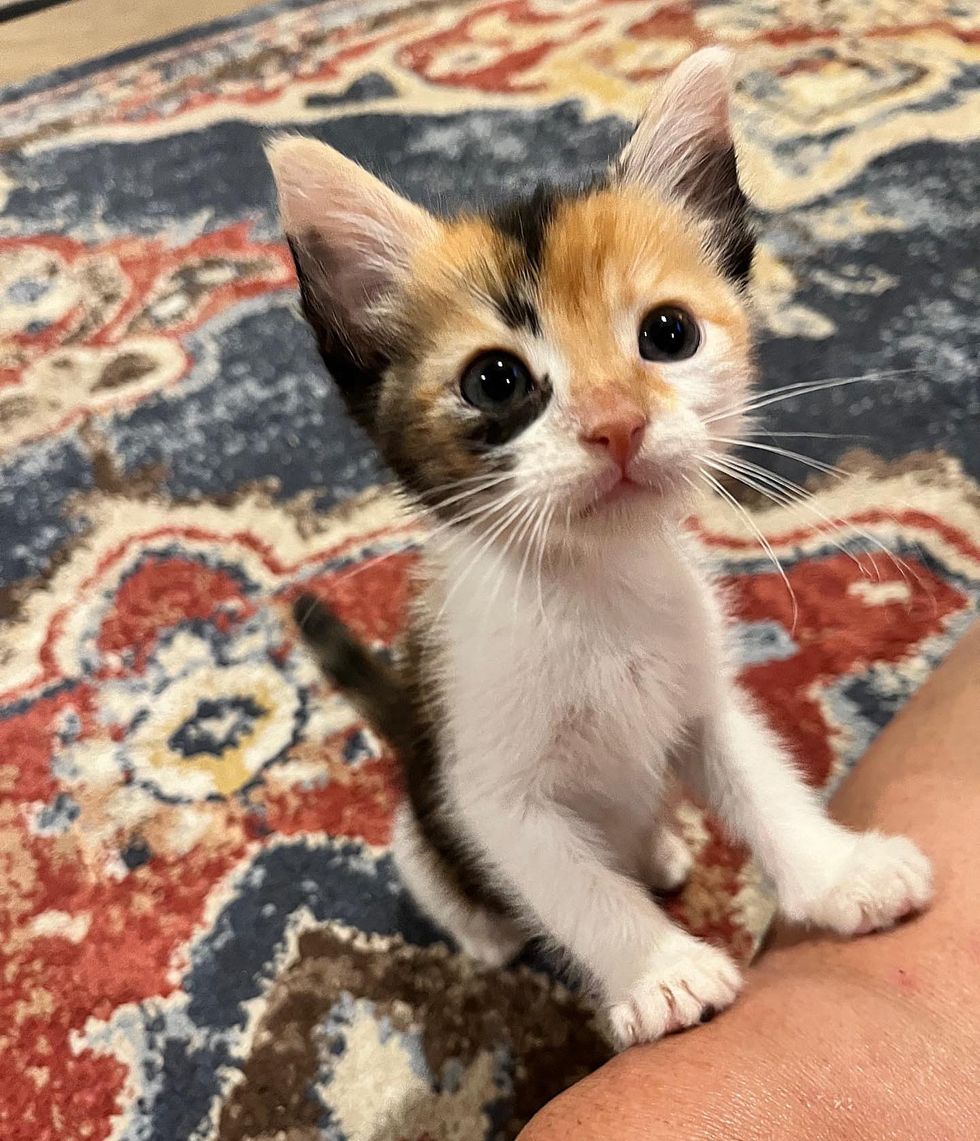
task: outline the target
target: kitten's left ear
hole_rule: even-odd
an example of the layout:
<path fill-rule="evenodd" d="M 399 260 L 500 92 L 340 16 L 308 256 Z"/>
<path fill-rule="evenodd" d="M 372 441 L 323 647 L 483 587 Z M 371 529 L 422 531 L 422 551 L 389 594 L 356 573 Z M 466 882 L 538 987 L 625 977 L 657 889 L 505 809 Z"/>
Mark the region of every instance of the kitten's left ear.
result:
<path fill-rule="evenodd" d="M 646 186 L 667 197 L 681 201 L 710 225 L 711 239 L 725 273 L 741 285 L 750 273 L 754 242 L 748 220 L 748 204 L 739 184 L 729 113 L 732 56 L 725 49 L 714 47 L 695 52 L 673 71 L 641 117 L 634 132 L 617 161 L 616 176 L 621 183 Z"/>
<path fill-rule="evenodd" d="M 387 348 L 375 307 L 406 281 L 414 253 L 436 232 L 436 220 L 334 149 L 311 138 L 283 137 L 267 146 L 267 155 L 275 177 L 283 223 L 295 261 L 304 312 L 317 337 L 320 352 L 350 411 L 369 431 L 372 427 L 380 378 L 387 361 Z"/>

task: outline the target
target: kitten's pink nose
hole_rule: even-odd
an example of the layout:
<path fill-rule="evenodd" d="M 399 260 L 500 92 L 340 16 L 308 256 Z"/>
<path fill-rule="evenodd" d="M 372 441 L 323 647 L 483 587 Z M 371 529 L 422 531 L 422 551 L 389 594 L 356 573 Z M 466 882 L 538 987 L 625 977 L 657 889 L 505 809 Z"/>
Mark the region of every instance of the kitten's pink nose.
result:
<path fill-rule="evenodd" d="M 584 443 L 597 445 L 605 448 L 613 460 L 625 474 L 629 464 L 641 446 L 648 420 L 639 409 L 630 408 L 621 410 L 616 415 L 608 415 L 584 427 L 580 437 Z"/>

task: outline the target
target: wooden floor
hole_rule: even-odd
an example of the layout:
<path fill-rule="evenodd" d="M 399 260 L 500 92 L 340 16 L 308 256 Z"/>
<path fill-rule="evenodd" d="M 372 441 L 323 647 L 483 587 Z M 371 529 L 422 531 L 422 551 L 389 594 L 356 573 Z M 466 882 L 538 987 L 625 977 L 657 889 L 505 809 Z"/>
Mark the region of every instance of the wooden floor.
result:
<path fill-rule="evenodd" d="M 230 15 L 256 5 L 255 0 L 81 0 L 72 1 L 37 13 L 0 24 L 0 86 L 35 76 L 53 69 L 80 62 L 198 24 Z"/>

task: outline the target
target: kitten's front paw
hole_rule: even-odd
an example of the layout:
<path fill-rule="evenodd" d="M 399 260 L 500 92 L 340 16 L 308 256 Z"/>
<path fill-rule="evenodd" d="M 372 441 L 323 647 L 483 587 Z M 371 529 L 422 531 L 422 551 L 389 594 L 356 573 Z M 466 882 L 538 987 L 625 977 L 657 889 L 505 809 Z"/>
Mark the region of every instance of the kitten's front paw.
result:
<path fill-rule="evenodd" d="M 682 936 L 654 956 L 624 1001 L 614 1003 L 608 1011 L 616 1046 L 621 1049 L 705 1022 L 732 1003 L 741 986 L 741 976 L 737 967 L 725 953 L 690 936 Z"/>
<path fill-rule="evenodd" d="M 931 863 L 911 841 L 903 837 L 889 837 L 873 831 L 860 835 L 832 888 L 806 909 L 806 920 L 846 936 L 859 935 L 891 927 L 896 921 L 924 909 L 930 902 L 933 892 Z"/>

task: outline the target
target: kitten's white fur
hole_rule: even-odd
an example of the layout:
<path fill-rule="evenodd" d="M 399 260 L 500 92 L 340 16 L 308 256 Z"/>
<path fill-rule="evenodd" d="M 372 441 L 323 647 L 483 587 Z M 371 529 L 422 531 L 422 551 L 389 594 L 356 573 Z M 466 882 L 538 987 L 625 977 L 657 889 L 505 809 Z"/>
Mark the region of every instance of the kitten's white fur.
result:
<path fill-rule="evenodd" d="M 692 358 L 662 367 L 675 398 L 652 418 L 629 475 L 655 490 L 650 499 L 581 511 L 607 485 L 609 457 L 581 443 L 568 366 L 544 313 L 541 337 L 527 336 L 520 349 L 536 374 L 550 376 L 555 391 L 546 412 L 512 444 L 513 480 L 530 512 L 558 503 L 543 558 L 473 546 L 472 536 L 444 530 L 428 552 L 431 585 L 423 605 L 440 619 L 430 626 L 447 714 L 441 744 L 446 795 L 469 836 L 528 925 L 568 951 L 598 984 L 619 1046 L 652 1039 L 689 1025 L 732 1002 L 742 981 L 729 956 L 682 931 L 660 909 L 644 885 L 675 886 L 690 862 L 663 817 L 664 791 L 675 773 L 755 855 L 786 917 L 849 935 L 884 927 L 928 903 L 932 892 L 930 863 L 909 840 L 852 832 L 831 821 L 779 740 L 737 685 L 725 609 L 701 549 L 682 523 L 709 432 L 736 436 L 739 416 L 721 414 L 741 401 L 752 377 L 723 328 L 702 321 L 700 348 Z M 727 137 L 728 57 L 710 49 L 693 57 L 674 73 L 623 154 L 623 178 L 670 193 L 692 146 L 706 135 Z M 460 923 L 459 904 L 400 844 L 401 866 L 419 900 L 469 948 L 489 927 L 469 912 Z M 620 311 L 615 280 L 600 286 L 629 360 L 642 312 Z M 484 957 L 498 962 L 513 945 L 515 933 L 507 929 Z M 660 287 L 664 297 L 675 294 L 667 265 Z"/>
<path fill-rule="evenodd" d="M 656 856 L 661 799 L 672 771 L 689 783 L 736 837 L 748 843 L 775 888 L 782 912 L 793 920 L 820 924 L 847 936 L 883 926 L 928 902 L 931 892 L 930 864 L 908 840 L 850 832 L 831 821 L 799 777 L 784 747 L 736 685 L 724 614 L 696 543 L 677 525 L 652 533 L 624 534 L 573 567 L 549 556 L 539 597 L 536 578 L 490 555 L 474 567 L 455 540 L 443 541 L 433 556 L 443 564 L 427 604 L 443 612 L 439 636 L 447 717 L 443 741 L 446 791 L 473 843 L 499 874 L 499 884 L 533 927 L 569 951 L 599 984 L 619 1045 L 656 1038 L 700 1020 L 704 1008 L 723 1009 L 740 989 L 740 973 L 727 956 L 674 926 L 644 887 Z M 513 952 L 519 936 L 459 901 L 412 838 L 406 811 L 395 836 L 400 867 L 418 901 L 471 952 L 496 965 Z M 487 610 L 487 591 L 497 587 L 503 602 Z M 443 584 L 462 581 L 465 589 L 447 591 Z"/>
<path fill-rule="evenodd" d="M 852 832 L 832 822 L 797 773 L 785 748 L 737 686 L 723 605 L 698 545 L 681 525 L 709 435 L 737 436 L 739 405 L 750 381 L 745 350 L 729 342 L 725 328 L 700 318 L 697 290 L 663 264 L 655 269 L 660 301 L 684 306 L 700 321 L 701 343 L 694 357 L 658 366 L 672 398 L 651 409 L 641 449 L 630 464 L 629 479 L 649 489 L 619 504 L 597 503 L 624 474 L 583 433 L 561 335 L 542 308 L 540 336 L 501 324 L 498 340 L 554 386 L 543 414 L 509 445 L 511 495 L 528 513 L 500 532 L 501 513 L 440 534 L 430 545 L 426 629 L 441 668 L 442 772 L 451 813 L 526 923 L 569 952 L 598 983 L 619 1045 L 660 1037 L 731 1003 L 741 982 L 729 957 L 677 928 L 657 905 L 645 885 L 675 887 L 691 862 L 663 816 L 665 788 L 676 771 L 735 836 L 751 846 L 787 917 L 848 935 L 883 927 L 929 902 L 931 866 L 909 840 Z M 413 247 L 425 241 L 435 223 L 343 157 L 313 141 L 286 139 L 270 148 L 287 230 L 300 245 L 312 236 L 333 251 L 326 269 L 312 256 L 308 285 L 344 310 L 340 326 L 355 330 L 371 312 L 365 305 L 403 275 Z M 669 78 L 621 156 L 617 177 L 669 200 L 682 198 L 705 151 L 729 146 L 727 53 L 709 48 L 690 57 Z M 418 902 L 470 952 L 495 965 L 509 959 L 522 939 L 517 927 L 465 902 L 448 882 L 405 807 L 395 821 L 395 854 L 403 878 Z M 637 357 L 637 329 L 653 297 L 627 299 L 615 274 L 596 284 L 596 304 L 603 304 L 627 371 Z M 460 336 L 429 368 L 456 377 L 482 345 Z M 450 416 L 461 401 L 456 385 L 447 384 L 442 399 Z M 717 235 L 705 217 L 700 228 L 709 255 Z"/>
<path fill-rule="evenodd" d="M 930 864 L 908 840 L 853 833 L 831 821 L 798 774 L 786 749 L 737 685 L 724 607 L 702 550 L 681 521 L 690 506 L 689 483 L 708 444 L 706 424 L 739 398 L 750 380 L 721 327 L 702 324 L 702 344 L 695 358 L 662 368 L 677 398 L 654 419 L 630 468 L 632 477 L 656 490 L 649 495 L 581 515 L 607 477 L 610 460 L 601 450 L 582 446 L 562 348 L 549 334 L 545 314 L 542 335 L 524 346 L 532 366 L 551 375 L 554 394 L 544 414 L 511 445 L 513 480 L 529 512 L 559 506 L 541 562 L 498 541 L 482 548 L 469 531 L 442 531 L 427 550 L 430 586 L 422 605 L 439 619 L 429 624 L 447 715 L 440 744 L 448 802 L 528 926 L 568 951 L 600 986 L 617 1043 L 623 1046 L 688 1026 L 732 1001 L 741 985 L 739 971 L 725 954 L 682 931 L 660 909 L 645 887 L 671 877 L 667 866 L 658 877 L 655 861 L 678 865 L 677 845 L 661 837 L 663 794 L 676 773 L 737 838 L 748 844 L 774 887 L 783 915 L 849 935 L 881 927 L 927 904 L 932 891 Z M 399 865 L 417 899 L 468 949 L 498 963 L 513 949 L 515 937 L 455 898 L 416 846 L 398 843 Z M 638 315 L 626 314 L 623 330 L 635 330 Z"/>

